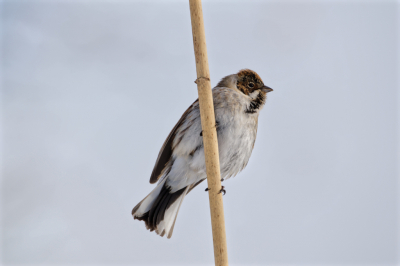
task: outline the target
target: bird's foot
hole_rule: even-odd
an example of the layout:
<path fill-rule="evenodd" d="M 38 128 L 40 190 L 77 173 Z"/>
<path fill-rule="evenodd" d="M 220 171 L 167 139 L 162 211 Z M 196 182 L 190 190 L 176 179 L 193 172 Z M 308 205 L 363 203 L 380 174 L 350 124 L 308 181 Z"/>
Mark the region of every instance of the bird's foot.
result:
<path fill-rule="evenodd" d="M 223 195 L 227 194 L 226 193 L 226 189 L 225 191 L 224 186 L 221 186 L 221 190 L 217 193 L 219 194 L 223 192 Z M 211 189 L 207 188 L 205 190 L 206 192 L 210 190 Z"/>
<path fill-rule="evenodd" d="M 218 194 L 220 194 L 222 191 L 224 196 L 226 193 L 226 189 L 225 191 L 224 186 L 221 186 L 221 189 Z"/>
<path fill-rule="evenodd" d="M 223 180 L 225 179 L 221 178 L 221 182 L 225 181 Z"/>

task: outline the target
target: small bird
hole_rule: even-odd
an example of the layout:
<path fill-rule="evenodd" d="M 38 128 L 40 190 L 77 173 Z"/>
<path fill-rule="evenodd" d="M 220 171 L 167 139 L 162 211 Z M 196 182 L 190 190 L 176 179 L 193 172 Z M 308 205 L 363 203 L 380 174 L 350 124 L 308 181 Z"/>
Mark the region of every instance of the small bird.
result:
<path fill-rule="evenodd" d="M 150 178 L 150 184 L 158 182 L 157 186 L 140 202 L 132 209 L 133 218 L 145 222 L 146 228 L 168 238 L 171 238 L 179 209 L 185 196 L 200 183 L 206 179 L 206 170 L 199 105 L 197 99 L 184 113 L 165 141 L 160 151 Z M 236 175 L 245 168 L 251 155 L 255 143 L 258 124 L 258 116 L 266 101 L 266 94 L 273 90 L 265 85 L 262 80 L 256 72 L 248 69 L 244 69 L 235 74 L 224 77 L 212 91 L 213 97 L 218 142 L 221 177 L 225 180 Z M 220 192 L 224 191 L 223 186 Z"/>

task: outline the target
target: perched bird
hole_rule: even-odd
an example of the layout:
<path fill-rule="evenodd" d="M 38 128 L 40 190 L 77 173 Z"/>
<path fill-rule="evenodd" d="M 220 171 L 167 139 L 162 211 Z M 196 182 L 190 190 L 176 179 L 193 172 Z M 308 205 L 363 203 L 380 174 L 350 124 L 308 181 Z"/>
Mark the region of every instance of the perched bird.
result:
<path fill-rule="evenodd" d="M 151 193 L 147 196 L 133 208 L 132 213 L 134 218 L 145 222 L 146 228 L 162 236 L 171 237 L 178 212 L 184 198 L 193 188 L 206 179 L 206 172 L 199 104 L 197 99 L 184 113 L 165 141 L 160 151 L 150 178 L 150 183 L 158 183 Z M 255 143 L 258 124 L 258 116 L 266 101 L 266 94 L 273 90 L 265 85 L 257 73 L 251 70 L 245 69 L 235 74 L 224 77 L 212 91 L 213 97 L 219 151 L 220 169 L 222 180 L 234 176 L 246 167 Z"/>

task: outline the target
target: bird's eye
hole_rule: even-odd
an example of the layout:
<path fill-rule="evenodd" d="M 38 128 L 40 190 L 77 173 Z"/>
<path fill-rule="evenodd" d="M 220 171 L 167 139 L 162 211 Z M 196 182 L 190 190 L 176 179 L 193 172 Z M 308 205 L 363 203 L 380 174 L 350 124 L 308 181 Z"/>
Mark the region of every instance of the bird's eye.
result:
<path fill-rule="evenodd" d="M 254 83 L 250 82 L 248 85 L 249 88 L 254 88 Z"/>

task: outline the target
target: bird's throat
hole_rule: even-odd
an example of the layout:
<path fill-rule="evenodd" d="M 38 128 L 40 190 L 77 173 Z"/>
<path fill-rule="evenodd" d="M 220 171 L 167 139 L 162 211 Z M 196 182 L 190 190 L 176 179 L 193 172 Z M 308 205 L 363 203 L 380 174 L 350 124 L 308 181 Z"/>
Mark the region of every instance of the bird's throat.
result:
<path fill-rule="evenodd" d="M 249 113 L 252 114 L 257 112 L 260 108 L 261 107 L 265 104 L 265 100 L 266 96 L 261 92 L 259 92 L 256 98 L 255 98 L 251 100 L 249 105 L 246 110 L 245 113 Z"/>

